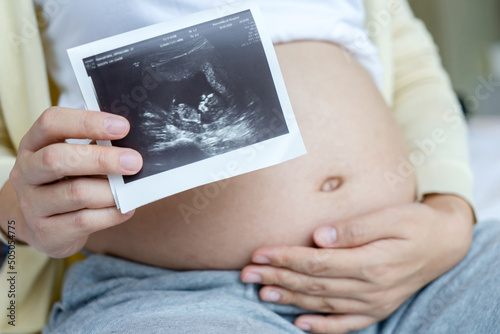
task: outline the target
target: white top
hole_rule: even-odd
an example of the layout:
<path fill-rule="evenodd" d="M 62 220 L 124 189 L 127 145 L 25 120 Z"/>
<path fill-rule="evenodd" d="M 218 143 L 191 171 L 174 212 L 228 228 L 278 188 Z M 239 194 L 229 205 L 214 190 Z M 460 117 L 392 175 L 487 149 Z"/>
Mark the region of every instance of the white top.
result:
<path fill-rule="evenodd" d="M 42 7 L 46 25 L 43 30 L 43 37 L 49 73 L 61 92 L 59 106 L 84 109 L 84 104 L 66 52 L 70 48 L 121 33 L 158 23 L 231 2 L 233 0 L 215 0 L 211 1 L 187 0 L 164 1 L 160 0 L 56 0 L 34 0 L 35 4 Z M 370 42 L 364 29 L 365 19 L 364 0 L 256 0 L 262 11 L 274 44 L 302 40 L 316 40 L 332 42 L 348 50 L 369 73 L 380 89 L 382 85 L 382 67 L 375 46 Z"/>

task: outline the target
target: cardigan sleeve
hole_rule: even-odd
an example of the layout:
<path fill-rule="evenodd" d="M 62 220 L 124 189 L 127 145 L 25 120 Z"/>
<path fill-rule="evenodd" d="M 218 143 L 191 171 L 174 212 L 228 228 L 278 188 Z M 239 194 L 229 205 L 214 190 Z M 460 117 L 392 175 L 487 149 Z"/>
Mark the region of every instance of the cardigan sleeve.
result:
<path fill-rule="evenodd" d="M 21 139 L 36 117 L 38 112 L 51 104 L 46 82 L 46 72 L 42 55 L 40 36 L 36 32 L 37 22 L 32 0 L 0 0 L 0 171 L 0 189 L 8 179 L 16 158 L 16 150 Z M 10 258 L 11 263 L 5 262 L 0 268 L 0 308 L 2 312 L 2 319 L 0 323 L 0 334 L 23 333 L 39 333 L 45 324 L 51 306 L 59 286 L 65 260 L 52 259 L 32 247 L 17 244 L 15 248 L 11 245 Z M 14 217 L 0 217 L 0 219 L 10 220 Z"/>
<path fill-rule="evenodd" d="M 9 177 L 10 172 L 14 165 L 16 159 L 16 155 L 14 147 L 13 147 L 1 113 L 1 97 L 0 99 L 0 189 L 6 183 Z"/>
<path fill-rule="evenodd" d="M 392 110 L 403 131 L 410 152 L 408 160 L 414 167 L 416 177 L 418 198 L 420 199 L 426 194 L 437 193 L 458 195 L 473 205 L 472 190 L 473 178 L 470 166 L 467 136 L 467 127 L 459 104 L 447 74 L 442 67 L 437 49 L 430 35 L 421 21 L 415 18 L 407 1 L 400 1 L 391 23 L 393 66 L 391 73 L 393 84 L 393 101 Z"/>

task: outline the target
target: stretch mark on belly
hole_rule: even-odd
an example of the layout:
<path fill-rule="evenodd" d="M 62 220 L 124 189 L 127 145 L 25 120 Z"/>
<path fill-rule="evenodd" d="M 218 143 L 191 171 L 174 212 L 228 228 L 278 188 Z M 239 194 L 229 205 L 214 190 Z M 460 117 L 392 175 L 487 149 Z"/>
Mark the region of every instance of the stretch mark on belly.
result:
<path fill-rule="evenodd" d="M 342 179 L 339 177 L 331 177 L 333 178 L 328 178 L 322 185 L 320 190 L 324 192 L 330 192 L 334 191 L 340 187 L 342 183 Z"/>

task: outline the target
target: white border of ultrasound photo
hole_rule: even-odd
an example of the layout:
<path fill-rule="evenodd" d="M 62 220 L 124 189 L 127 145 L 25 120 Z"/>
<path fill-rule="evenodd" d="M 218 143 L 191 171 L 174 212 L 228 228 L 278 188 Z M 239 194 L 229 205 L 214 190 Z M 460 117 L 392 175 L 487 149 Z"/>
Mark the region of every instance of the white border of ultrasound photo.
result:
<path fill-rule="evenodd" d="M 92 110 L 99 110 L 98 104 L 91 79 L 87 74 L 83 61 L 85 58 L 132 44 L 151 38 L 208 21 L 250 9 L 258 29 L 287 125 L 290 133 L 252 145 L 222 154 L 125 184 L 122 177 L 118 175 L 109 176 L 110 184 L 117 207 L 124 213 L 157 200 L 192 188 L 281 163 L 305 154 L 306 152 L 285 87 L 274 48 L 265 27 L 264 20 L 257 6 L 252 1 L 242 1 L 187 16 L 177 20 L 162 23 L 108 38 L 67 50 L 81 90 L 87 109 Z M 110 141 L 99 142 L 100 145 L 111 145 Z"/>

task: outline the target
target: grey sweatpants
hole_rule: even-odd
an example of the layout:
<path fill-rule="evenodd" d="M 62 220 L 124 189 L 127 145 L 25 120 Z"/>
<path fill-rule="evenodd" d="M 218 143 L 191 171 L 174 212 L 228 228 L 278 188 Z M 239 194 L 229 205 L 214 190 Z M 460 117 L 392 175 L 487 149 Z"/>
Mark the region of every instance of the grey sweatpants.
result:
<path fill-rule="evenodd" d="M 258 334 L 289 333 L 304 333 L 292 324 L 294 318 L 308 311 L 296 307 L 262 302 L 258 298 L 259 285 L 240 283 L 238 271 L 175 271 L 158 268 L 100 255 L 90 255 L 87 259 L 72 266 L 65 277 L 62 300 L 54 306 L 49 322 L 42 334 L 147 333 L 215 333 L 219 334 L 254 333 Z M 357 333 L 363 334 L 464 333 L 500 333 L 500 221 L 479 223 L 475 228 L 473 245 L 466 258 L 454 268 L 415 294 L 387 319 Z"/>

